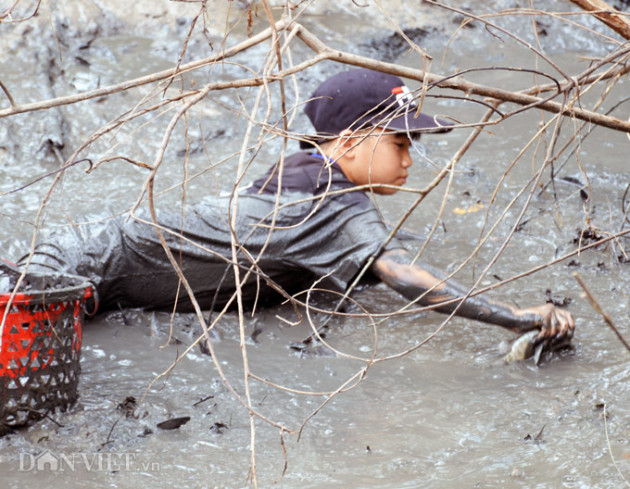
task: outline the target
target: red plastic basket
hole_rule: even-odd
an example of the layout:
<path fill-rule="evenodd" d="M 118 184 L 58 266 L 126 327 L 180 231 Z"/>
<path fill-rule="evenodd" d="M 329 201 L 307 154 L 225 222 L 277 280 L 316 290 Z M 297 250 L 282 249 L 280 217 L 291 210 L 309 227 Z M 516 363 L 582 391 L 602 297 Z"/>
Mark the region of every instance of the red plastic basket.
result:
<path fill-rule="evenodd" d="M 28 288 L 23 288 L 24 292 L 0 294 L 0 324 L 1 332 L 0 359 L 0 423 L 6 427 L 23 426 L 40 419 L 50 412 L 57 409 L 65 411 L 75 403 L 78 397 L 78 384 L 80 369 L 80 352 L 86 299 L 92 297 L 92 287 L 79 277 L 27 275 Z"/>

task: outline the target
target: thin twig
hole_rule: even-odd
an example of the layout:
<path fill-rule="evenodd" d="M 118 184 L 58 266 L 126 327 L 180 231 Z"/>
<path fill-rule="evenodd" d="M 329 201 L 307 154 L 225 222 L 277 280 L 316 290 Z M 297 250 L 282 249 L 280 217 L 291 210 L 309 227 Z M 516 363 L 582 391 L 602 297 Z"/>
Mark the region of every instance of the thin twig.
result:
<path fill-rule="evenodd" d="M 573 274 L 577 281 L 584 291 L 589 302 L 591 306 L 597 312 L 602 316 L 607 325 L 611 328 L 618 338 L 628 351 L 630 351 L 630 344 L 625 340 L 612 320 L 612 319 L 602 308 L 577 272 Z"/>
<path fill-rule="evenodd" d="M 9 102 L 11 107 L 14 108 L 17 106 L 15 102 L 8 89 L 0 79 L 0 87 L 5 94 Z"/>
<path fill-rule="evenodd" d="M 608 415 L 607 410 L 607 404 L 604 402 L 602 414 L 604 420 L 605 434 L 608 449 L 613 465 L 617 471 L 626 486 L 630 488 L 630 483 L 626 479 L 620 469 L 617 463 L 613 454 L 609 434 L 607 419 Z"/>

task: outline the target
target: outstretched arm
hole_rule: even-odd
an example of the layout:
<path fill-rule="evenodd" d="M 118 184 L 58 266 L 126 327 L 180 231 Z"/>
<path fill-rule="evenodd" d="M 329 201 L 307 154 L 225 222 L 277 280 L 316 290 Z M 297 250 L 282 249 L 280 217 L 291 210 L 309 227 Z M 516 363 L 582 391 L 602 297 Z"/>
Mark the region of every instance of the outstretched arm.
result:
<path fill-rule="evenodd" d="M 457 307 L 456 315 L 501 326 L 516 332 L 522 332 L 535 329 L 542 330 L 537 341 L 548 340 L 556 341 L 572 336 L 575 322 L 569 312 L 557 308 L 550 304 L 530 308 L 522 309 L 498 302 L 488 300 L 480 296 L 474 296 L 462 301 L 454 301 L 436 308 L 439 312 L 452 313 Z M 467 296 L 467 289 L 453 280 L 444 280 L 444 274 L 426 265 L 412 264 L 410 255 L 406 250 L 397 249 L 384 252 L 372 265 L 372 271 L 385 283 L 408 299 L 415 300 L 419 298 L 418 303 L 425 306 L 436 305 Z"/>

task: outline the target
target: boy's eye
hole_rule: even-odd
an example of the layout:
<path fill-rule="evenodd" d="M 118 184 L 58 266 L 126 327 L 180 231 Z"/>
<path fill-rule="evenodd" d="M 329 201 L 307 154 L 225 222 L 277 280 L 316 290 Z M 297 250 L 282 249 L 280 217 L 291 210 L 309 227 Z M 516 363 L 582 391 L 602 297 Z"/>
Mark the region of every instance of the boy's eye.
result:
<path fill-rule="evenodd" d="M 400 137 L 393 138 L 392 141 L 397 147 L 403 149 L 407 147 L 411 143 L 408 138 L 398 136 Z"/>

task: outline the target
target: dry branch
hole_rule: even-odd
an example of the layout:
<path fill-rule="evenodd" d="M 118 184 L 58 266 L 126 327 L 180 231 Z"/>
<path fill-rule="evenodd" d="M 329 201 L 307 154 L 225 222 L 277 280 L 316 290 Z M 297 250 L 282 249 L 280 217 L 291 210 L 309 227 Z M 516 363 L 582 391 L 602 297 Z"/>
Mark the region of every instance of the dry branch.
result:
<path fill-rule="evenodd" d="M 601 306 L 590 291 L 583 280 L 578 273 L 574 273 L 574 277 L 582 288 L 591 306 L 597 312 L 602 316 L 606 324 L 611 328 L 618 338 L 628 351 L 630 351 L 630 345 L 623 337 L 609 315 L 605 312 Z"/>
<path fill-rule="evenodd" d="M 627 17 L 627 15 L 623 15 L 603 0 L 569 0 L 573 3 L 579 6 L 583 9 L 590 12 L 601 21 L 627 40 L 630 40 L 630 22 Z"/>
<path fill-rule="evenodd" d="M 563 104 L 553 101 L 555 97 L 571 91 L 579 83 L 574 80 L 560 84 L 561 89 L 547 98 L 542 98 L 531 95 L 526 91 L 516 92 L 469 82 L 459 75 L 443 76 L 338 50 L 332 49 L 301 25 L 284 20 L 276 23 L 276 29 L 281 30 L 293 29 L 298 31 L 298 37 L 317 53 L 317 57 L 293 67 L 279 71 L 271 78 L 266 81 L 259 77 L 223 83 L 214 83 L 214 90 L 232 88 L 260 86 L 270 81 L 279 81 L 321 61 L 326 60 L 383 71 L 444 89 L 450 89 L 495 100 L 514 103 L 527 108 L 534 107 L 553 113 L 571 117 L 614 130 L 630 133 L 630 122 L 581 108 Z M 271 37 L 274 30 L 267 29 L 259 34 L 218 55 L 164 71 L 100 89 L 30 104 L 16 105 L 0 111 L 0 118 L 22 113 L 46 109 L 75 103 L 94 98 L 108 95 L 144 85 L 164 80 L 217 62 L 232 56 Z M 630 54 L 630 46 L 618 53 L 619 57 Z M 187 95 L 195 95 L 200 91 L 191 91 Z"/>
<path fill-rule="evenodd" d="M 427 81 L 432 85 L 440 88 L 457 90 L 469 94 L 477 95 L 500 101 L 514 103 L 522 106 L 539 108 L 552 113 L 564 115 L 623 132 L 630 133 L 630 122 L 586 110 L 581 108 L 572 107 L 550 100 L 554 97 L 570 90 L 574 87 L 574 83 L 561 84 L 563 90 L 546 99 L 533 96 L 523 92 L 515 92 L 483 85 L 467 81 L 457 75 L 449 77 L 444 77 L 403 66 L 379 61 L 366 57 L 332 49 L 327 46 L 305 29 L 301 29 L 299 35 L 311 48 L 328 59 L 343 63 L 382 71 L 421 82 Z M 630 47 L 628 47 L 623 54 L 630 54 Z"/>
<path fill-rule="evenodd" d="M 229 58 L 269 38 L 272 34 L 272 29 L 268 28 L 256 35 L 216 55 L 188 63 L 180 66 L 105 87 L 76 94 L 22 105 L 15 103 L 11 108 L 0 110 L 0 118 L 22 113 L 37 111 L 60 106 L 69 105 L 87 100 L 106 96 L 156 82 L 170 79 L 178 75 L 196 70 Z M 277 29 L 286 27 L 288 21 L 281 21 L 276 25 Z"/>

